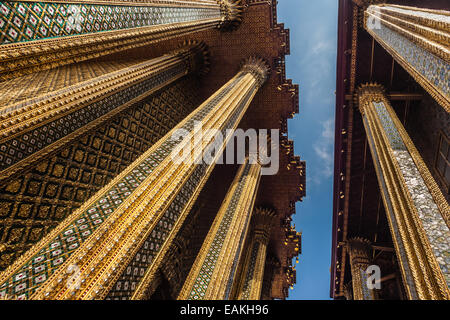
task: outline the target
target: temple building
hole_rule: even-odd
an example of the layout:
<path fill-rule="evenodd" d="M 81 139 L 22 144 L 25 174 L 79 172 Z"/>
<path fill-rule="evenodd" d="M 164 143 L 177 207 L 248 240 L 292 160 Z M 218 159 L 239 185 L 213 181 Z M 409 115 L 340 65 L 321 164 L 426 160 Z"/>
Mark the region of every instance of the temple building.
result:
<path fill-rule="evenodd" d="M 335 155 L 331 276 L 330 296 L 335 299 L 360 300 L 391 299 L 432 300 L 450 299 L 450 206 L 450 20 L 450 3 L 446 1 L 407 0 L 403 1 L 339 0 L 336 106 Z"/>
<path fill-rule="evenodd" d="M 285 75 L 285 55 L 289 54 L 289 31 L 277 20 L 276 1 L 250 0 L 68 0 L 46 1 L 23 0 L 0 2 L 0 298 L 5 299 L 86 299 L 139 300 L 184 299 L 285 299 L 296 278 L 295 259 L 301 252 L 301 235 L 291 223 L 296 203 L 306 195 L 306 163 L 294 154 L 293 142 L 287 138 L 287 120 L 298 113 L 299 89 Z M 238 159 L 238 148 L 229 149 L 235 129 L 258 132 L 259 147 L 256 152 L 248 146 L 240 163 L 220 162 L 224 153 Z M 189 153 L 196 161 L 177 161 L 171 156 L 180 145 L 191 147 Z M 268 169 L 261 150 L 280 160 L 276 174 L 261 174 Z M 182 130 L 187 136 L 179 141 L 173 140 L 173 134 Z M 225 137 L 221 139 L 210 133 L 213 129 Z M 196 139 L 197 130 L 205 132 L 201 139 Z M 213 161 L 202 161 L 206 153 Z"/>

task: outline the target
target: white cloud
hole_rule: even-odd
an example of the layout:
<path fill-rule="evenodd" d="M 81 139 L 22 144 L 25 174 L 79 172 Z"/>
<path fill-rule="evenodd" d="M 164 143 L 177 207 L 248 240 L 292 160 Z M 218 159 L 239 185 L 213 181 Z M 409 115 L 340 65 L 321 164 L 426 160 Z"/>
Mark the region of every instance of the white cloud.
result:
<path fill-rule="evenodd" d="M 333 44 L 333 39 L 325 40 L 320 40 L 319 42 L 319 39 L 323 39 L 324 37 L 321 35 L 317 42 L 311 49 L 309 55 L 313 55 L 322 54 L 326 53 L 327 54 L 335 50 L 335 46 Z"/>
<path fill-rule="evenodd" d="M 334 119 L 330 119 L 325 121 L 321 122 L 322 126 L 322 131 L 321 135 L 314 145 L 314 151 L 318 158 L 319 163 L 317 165 L 320 171 L 311 173 L 314 175 L 313 182 L 319 185 L 324 178 L 330 178 L 333 174 L 333 166 L 334 156 L 333 152 L 334 138 Z"/>

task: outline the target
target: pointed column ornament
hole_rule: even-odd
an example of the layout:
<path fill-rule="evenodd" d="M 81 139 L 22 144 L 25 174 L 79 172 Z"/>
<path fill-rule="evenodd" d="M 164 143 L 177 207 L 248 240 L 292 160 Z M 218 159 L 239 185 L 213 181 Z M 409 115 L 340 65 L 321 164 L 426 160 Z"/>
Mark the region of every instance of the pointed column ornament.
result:
<path fill-rule="evenodd" d="M 153 280 L 166 253 L 225 147 L 258 90 L 268 77 L 269 67 L 262 59 L 248 58 L 244 64 L 241 71 L 105 187 L 67 218 L 63 222 L 0 275 L 0 294 L 14 295 L 26 299 L 103 299 L 113 290 L 122 290 L 122 298 L 139 299 L 145 296 L 145 290 Z M 132 282 L 132 286 L 118 288 L 117 281 L 127 277 Z M 217 131 L 211 129 L 217 129 L 225 138 L 221 141 L 215 138 Z M 190 150 L 185 157 L 179 159 L 180 150 Z M 138 270 L 128 271 L 136 262 L 139 266 Z M 201 129 L 205 134 L 199 139 L 198 133 Z M 212 155 L 206 162 L 203 154 Z M 181 143 L 179 133 L 183 133 Z"/>
<path fill-rule="evenodd" d="M 225 300 L 229 299 L 248 230 L 260 179 L 261 164 L 250 164 L 248 157 L 240 167 L 205 240 L 196 259 L 178 298 L 180 300 Z"/>
<path fill-rule="evenodd" d="M 364 27 L 393 57 L 426 91 L 450 113 L 450 83 L 449 79 L 450 59 L 450 11 L 434 10 L 404 6 L 384 4 L 370 6 L 365 10 L 364 21 Z"/>
<path fill-rule="evenodd" d="M 383 201 L 407 294 L 409 299 L 450 299 L 449 287 L 450 283 L 450 257 L 448 253 L 450 249 L 450 215 L 450 207 L 417 150 L 387 99 L 382 86 L 375 84 L 365 84 L 358 89 L 358 100 L 369 145 L 371 151 Z"/>
<path fill-rule="evenodd" d="M 267 248 L 270 238 L 270 231 L 273 225 L 276 221 L 276 213 L 274 210 L 266 208 L 256 208 L 252 220 L 252 229 L 250 235 L 250 241 L 243 263 L 242 271 L 240 280 L 237 284 L 237 290 L 236 299 L 241 300 L 260 300 L 262 288 L 266 258 Z"/>
<path fill-rule="evenodd" d="M 183 47 L 163 56 L 115 70 L 108 73 L 55 90 L 45 91 L 36 97 L 35 93 L 22 100 L 13 102 L 0 107 L 0 181 L 1 181 L 37 162 L 67 144 L 141 100 L 188 74 L 197 72 L 201 73 L 207 71 L 209 62 L 209 54 L 205 44 L 196 42 L 186 42 Z M 41 81 L 37 81 L 37 86 L 41 85 Z M 30 83 L 30 88 L 36 85 Z M 10 83 L 14 87 L 14 80 Z"/>
<path fill-rule="evenodd" d="M 368 276 L 366 271 L 370 264 L 370 254 L 372 250 L 370 242 L 368 240 L 360 238 L 354 238 L 349 240 L 348 240 L 346 244 L 348 249 L 349 254 L 352 278 L 352 282 L 353 294 L 354 300 L 375 300 L 375 292 L 367 287 L 367 280 Z"/>
<path fill-rule="evenodd" d="M 241 17 L 240 1 L 224 0 L 148 0 L 144 1 L 132 0 L 101 1 L 93 0 L 78 1 L 74 0 L 61 0 L 57 1 L 1 1 L 0 11 L 3 18 L 0 22 L 0 81 L 26 74 L 99 57 L 134 48 L 141 47 L 171 38 L 213 28 L 225 28 L 239 24 Z"/>

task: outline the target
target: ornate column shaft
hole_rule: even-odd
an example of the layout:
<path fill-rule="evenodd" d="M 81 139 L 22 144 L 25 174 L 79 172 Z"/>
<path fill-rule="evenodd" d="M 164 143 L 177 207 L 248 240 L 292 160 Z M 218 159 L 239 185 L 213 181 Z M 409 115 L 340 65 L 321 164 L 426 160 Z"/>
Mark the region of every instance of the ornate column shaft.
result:
<path fill-rule="evenodd" d="M 130 298 L 139 299 L 155 275 L 165 254 L 215 165 L 216 159 L 221 156 L 224 148 L 259 88 L 265 81 L 268 75 L 268 67 L 261 59 L 251 58 L 242 66 L 241 71 L 124 171 L 64 221 L 48 235 L 0 275 L 0 293 L 14 294 L 33 299 L 101 299 L 108 295 L 119 278 L 127 275 L 127 267 L 134 261 L 141 263 L 142 272 L 132 273 L 134 285 L 125 291 Z M 178 149 L 188 147 L 192 161 L 177 162 Z M 180 142 L 172 136 L 181 129 L 188 135 Z M 225 138 L 221 141 L 215 139 L 215 131 L 209 129 L 218 129 Z M 204 152 L 212 155 L 212 161 L 202 161 Z M 36 267 L 36 262 L 40 266 L 37 273 L 29 272 Z M 201 128 L 205 134 L 198 140 L 198 132 Z M 140 260 L 143 254 L 147 255 L 145 261 Z"/>
<path fill-rule="evenodd" d="M 241 300 L 260 300 L 266 259 L 267 248 L 270 238 L 270 231 L 275 220 L 276 212 L 270 209 L 260 208 L 256 208 L 252 220 L 252 230 L 250 234 L 250 243 L 247 251 L 244 257 L 243 266 L 239 281 L 236 284 L 237 288 L 236 299 Z"/>
<path fill-rule="evenodd" d="M 356 238 L 347 241 L 347 245 L 349 253 L 352 278 L 353 296 L 355 300 L 375 300 L 375 294 L 374 290 L 370 290 L 367 286 L 367 277 L 366 271 L 370 264 L 370 257 L 371 247 L 370 242 L 364 239 Z"/>
<path fill-rule="evenodd" d="M 371 84 L 361 86 L 358 93 L 359 107 L 363 117 L 363 121 L 373 159 L 382 196 L 407 294 L 410 299 L 448 299 L 450 295 L 448 287 L 450 283 L 450 268 L 449 245 L 450 233 L 448 225 L 450 209 L 448 204 L 421 157 L 383 92 L 383 88 L 379 85 Z"/>
<path fill-rule="evenodd" d="M 8 103 L 0 108 L 0 181 L 20 171 L 77 138 L 132 105 L 191 72 L 201 71 L 208 63 L 208 53 L 204 44 L 190 43 L 184 47 L 161 57 L 113 70 L 108 73 L 65 87 L 52 90 L 50 85 L 45 85 L 48 81 L 44 79 L 29 83 L 30 94 L 17 102 L 11 98 Z M 14 79 L 10 84 L 15 89 Z M 49 76 L 46 72 L 43 76 Z"/>
<path fill-rule="evenodd" d="M 348 300 L 353 300 L 353 289 L 352 284 L 351 282 L 344 285 L 344 295 L 347 301 Z"/>
<path fill-rule="evenodd" d="M 219 300 L 230 299 L 231 291 L 250 222 L 251 215 L 259 184 L 261 166 L 257 164 L 250 164 L 247 158 L 245 163 L 241 165 L 203 244 L 178 298 L 182 300 Z"/>
<path fill-rule="evenodd" d="M 116 52 L 147 45 L 173 37 L 212 28 L 228 26 L 240 22 L 240 6 L 236 3 L 226 0 L 190 0 L 186 1 L 168 0 L 126 1 L 122 0 L 110 1 L 88 0 L 84 1 L 66 0 L 44 2 L 30 1 L 3 1 L 0 5 L 1 16 L 0 21 L 0 80 L 4 80 L 24 74 L 112 54 Z"/>
<path fill-rule="evenodd" d="M 450 32 L 450 11 L 430 10 L 412 7 L 382 4 L 369 6 L 365 12 L 365 28 L 393 57 L 401 66 L 410 73 L 413 78 L 427 90 L 434 99 L 450 113 L 450 72 Z"/>

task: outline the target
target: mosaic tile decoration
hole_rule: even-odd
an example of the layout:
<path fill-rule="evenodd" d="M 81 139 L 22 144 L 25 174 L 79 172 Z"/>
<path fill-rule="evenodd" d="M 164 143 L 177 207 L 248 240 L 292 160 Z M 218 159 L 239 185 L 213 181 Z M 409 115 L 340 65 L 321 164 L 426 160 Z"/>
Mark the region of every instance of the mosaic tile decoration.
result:
<path fill-rule="evenodd" d="M 236 252 L 233 260 L 233 264 L 231 267 L 231 271 L 227 281 L 227 284 L 225 292 L 225 298 L 223 299 L 227 300 L 230 299 L 230 296 L 234 281 L 234 279 L 236 272 L 237 271 L 240 258 L 242 252 L 245 241 L 246 232 L 242 232 L 240 235 L 239 245 Z M 246 216 L 246 218 L 244 230 L 248 230 L 249 222 L 250 224 L 251 213 Z"/>
<path fill-rule="evenodd" d="M 23 42 L 51 38 L 61 37 L 116 30 L 192 21 L 215 18 L 220 18 L 220 8 L 199 8 L 165 7 L 146 5 L 138 6 L 114 5 L 78 4 L 39 2 L 24 2 L 2 1 L 0 5 L 0 44 Z"/>
<path fill-rule="evenodd" d="M 434 254 L 441 269 L 446 279 L 448 287 L 450 284 L 450 232 L 433 198 L 413 160 L 402 140 L 400 135 L 388 112 L 383 102 L 373 102 L 377 114 L 390 142 L 394 155 L 403 175 L 404 179 L 416 208 L 424 229 L 427 235 Z"/>
<path fill-rule="evenodd" d="M 242 192 L 247 180 L 251 165 L 247 162 L 241 176 L 240 176 L 234 193 L 223 216 L 218 229 L 212 242 L 208 250 L 206 257 L 188 296 L 188 300 L 201 300 L 205 295 L 207 290 L 217 262 L 232 221 L 235 214 L 237 206 L 242 195 Z"/>
<path fill-rule="evenodd" d="M 134 170 L 115 185 L 85 212 L 75 218 L 72 224 L 64 230 L 46 247 L 24 264 L 20 271 L 15 274 L 0 285 L 0 297 L 15 297 L 20 300 L 28 299 L 45 280 L 49 278 L 62 263 L 87 239 L 132 192 L 137 189 L 140 185 L 166 157 L 168 157 L 179 142 L 169 139 L 133 169 Z M 184 124 L 183 129 L 192 131 L 196 121 L 200 121 L 214 108 L 215 104 L 208 103 Z M 222 97 L 232 90 L 233 86 L 241 79 L 242 75 L 238 77 L 220 92 Z"/>
<path fill-rule="evenodd" d="M 362 289 L 364 300 L 374 300 L 374 298 L 370 290 L 367 285 L 368 276 L 365 270 L 360 269 L 359 271 L 361 280 Z"/>
<path fill-rule="evenodd" d="M 247 271 L 245 277 L 244 284 L 242 290 L 242 294 L 241 299 L 244 300 L 250 300 L 250 295 L 252 288 L 252 280 L 254 276 L 257 257 L 259 249 L 260 243 L 257 241 L 255 241 L 251 250 L 250 258 Z"/>
<path fill-rule="evenodd" d="M 409 291 L 413 299 L 419 299 L 415 288 L 415 284 L 407 258 L 405 248 L 401 240 L 400 242 L 401 237 L 396 219 L 393 210 L 392 204 L 390 200 L 386 185 L 382 172 L 377 152 L 376 151 L 371 131 L 366 129 L 368 141 L 374 160 L 379 183 L 380 183 L 380 190 L 383 194 L 388 207 L 386 210 L 386 214 L 389 216 L 393 233 L 394 239 L 397 239 L 396 244 L 397 243 L 399 250 L 399 256 L 397 253 L 397 257 L 401 260 L 405 274 L 406 282 L 410 290 Z M 370 128 L 368 124 L 366 116 L 364 116 L 363 119 L 366 128 Z"/>
<path fill-rule="evenodd" d="M 450 16 L 448 16 L 431 12 L 422 11 L 418 10 L 412 10 L 407 8 L 397 7 L 386 5 L 381 8 L 390 10 L 394 12 L 402 13 L 406 16 L 411 16 L 429 20 L 433 20 L 439 22 L 450 23 Z"/>
<path fill-rule="evenodd" d="M 372 28 L 368 30 L 375 34 L 380 38 L 412 67 L 449 100 L 450 100 L 450 64 L 417 45 L 398 33 L 390 29 L 381 23 L 379 28 Z"/>
<path fill-rule="evenodd" d="M 184 62 L 180 62 L 165 70 L 153 75 L 147 79 L 109 96 L 96 102 L 43 125 L 31 131 L 26 132 L 9 140 L 4 141 L 0 146 L 0 170 L 4 170 L 11 166 L 62 138 L 92 122 L 131 100 L 158 86 L 169 82 L 179 75 L 184 73 L 186 69 Z M 100 80 L 96 78 L 91 81 L 95 82 Z M 107 78 L 107 75 L 100 78 Z"/>
<path fill-rule="evenodd" d="M 184 185 L 164 214 L 157 227 L 147 239 L 126 269 L 122 274 L 108 294 L 107 299 L 113 299 L 119 297 L 123 300 L 130 299 L 135 289 L 144 276 L 145 271 L 149 268 L 168 236 L 179 216 L 192 196 L 195 189 L 205 176 L 208 165 L 204 163 L 197 166 L 194 172 Z M 251 90 L 246 96 L 225 125 L 221 132 L 225 136 L 226 130 L 232 128 L 236 125 L 236 121 L 242 112 L 244 107 L 251 97 Z M 229 90 L 236 82 L 235 80 L 232 86 L 227 88 L 212 99 L 207 106 L 210 111 L 229 91 Z M 211 150 L 217 150 L 217 146 L 222 143 L 219 141 L 215 141 L 208 146 L 205 153 L 207 153 Z M 186 129 L 192 130 L 194 125 L 187 124 Z"/>

